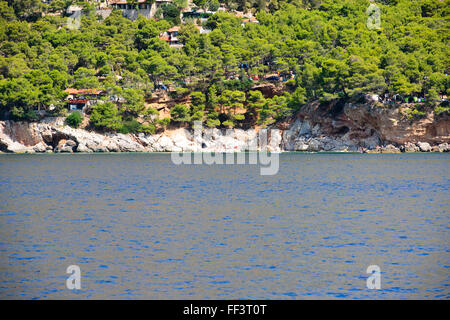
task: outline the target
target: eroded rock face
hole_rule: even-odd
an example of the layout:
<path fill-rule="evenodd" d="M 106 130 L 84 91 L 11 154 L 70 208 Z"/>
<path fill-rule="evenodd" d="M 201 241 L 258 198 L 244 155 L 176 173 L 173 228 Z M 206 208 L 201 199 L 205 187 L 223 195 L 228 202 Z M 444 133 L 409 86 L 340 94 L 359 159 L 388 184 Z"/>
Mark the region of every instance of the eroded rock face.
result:
<path fill-rule="evenodd" d="M 4 121 L 0 121 L 0 151 L 4 152 L 21 153 L 31 152 L 36 152 L 32 147 L 39 144 L 38 149 L 40 149 L 42 141 L 32 135 L 34 131 L 29 129 L 29 125 L 27 123 L 17 122 Z M 30 145 L 26 145 L 27 142 Z"/>
<path fill-rule="evenodd" d="M 403 108 L 390 109 L 368 104 L 357 105 L 351 104 L 347 104 L 344 108 L 343 112 L 347 121 L 354 127 L 360 127 L 369 128 L 377 132 L 382 141 L 388 141 L 400 145 L 411 143 L 425 142 L 433 145 L 450 141 L 450 118 L 444 115 L 436 117 L 433 113 L 429 113 L 422 119 L 411 121 L 402 112 Z"/>
<path fill-rule="evenodd" d="M 450 144 L 446 143 L 443 143 L 438 145 L 439 152 L 450 152 Z"/>
<path fill-rule="evenodd" d="M 0 121 L 0 152 L 144 152 L 237 152 L 251 150 L 266 150 L 274 152 L 289 151 L 320 152 L 382 152 L 386 153 L 409 152 L 449 152 L 450 136 L 450 119 L 446 115 L 436 118 L 431 113 L 421 120 L 410 121 L 402 114 L 401 109 L 390 109 L 368 104 L 353 104 L 322 106 L 317 103 L 307 104 L 293 119 L 278 124 L 267 131 L 267 144 L 257 140 L 262 131 L 237 129 L 225 130 L 204 128 L 203 134 L 182 128 L 152 135 L 140 134 L 100 133 L 72 128 L 64 124 L 64 118 L 46 118 L 38 123 Z"/>
<path fill-rule="evenodd" d="M 369 137 L 361 141 L 352 139 L 348 134 L 340 135 L 332 135 L 323 130 L 319 124 L 312 125 L 312 120 L 302 120 L 298 117 L 289 128 L 283 132 L 283 141 L 281 145 L 281 149 L 288 151 L 302 151 L 315 152 L 324 151 L 337 152 L 358 151 L 363 147 L 367 145 L 374 145 L 378 142 L 378 138 L 374 137 Z"/>
<path fill-rule="evenodd" d="M 64 153 L 73 153 L 75 148 L 76 148 L 77 144 L 75 141 L 71 140 L 61 139 L 55 149 L 55 152 Z"/>
<path fill-rule="evenodd" d="M 445 143 L 450 143 L 450 119 L 447 115 L 436 117 L 431 113 L 422 119 L 413 121 L 408 119 L 402 111 L 406 107 L 400 108 L 384 108 L 372 103 L 362 104 L 337 104 L 321 105 L 317 103 L 312 103 L 304 106 L 288 127 L 284 127 L 282 148 L 288 151 L 330 151 L 364 151 L 371 150 L 375 152 L 423 152 L 436 151 L 445 152 L 446 148 Z M 425 143 L 421 149 L 418 142 Z M 438 144 L 443 144 L 440 148 Z"/>

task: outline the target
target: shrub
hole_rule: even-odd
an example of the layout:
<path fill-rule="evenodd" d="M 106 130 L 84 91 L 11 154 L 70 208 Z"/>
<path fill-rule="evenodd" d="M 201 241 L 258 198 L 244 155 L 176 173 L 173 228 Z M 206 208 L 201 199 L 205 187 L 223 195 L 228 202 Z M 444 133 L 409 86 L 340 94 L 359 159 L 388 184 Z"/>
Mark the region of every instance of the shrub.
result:
<path fill-rule="evenodd" d="M 140 132 L 141 128 L 141 125 L 137 120 L 133 119 L 122 122 L 122 127 L 117 131 L 124 134 L 132 133 L 135 133 Z"/>
<path fill-rule="evenodd" d="M 79 126 L 82 122 L 83 118 L 82 114 L 78 111 L 76 111 L 72 113 L 66 118 L 66 124 L 73 128 L 78 128 Z"/>
<path fill-rule="evenodd" d="M 122 128 L 122 118 L 117 107 L 113 103 L 109 102 L 101 103 L 94 106 L 90 119 L 91 124 L 98 128 L 113 130 L 114 131 Z"/>
<path fill-rule="evenodd" d="M 161 6 L 163 18 L 168 21 L 172 23 L 174 25 L 178 25 L 181 23 L 180 16 L 180 10 L 175 4 L 171 3 L 165 3 Z"/>
<path fill-rule="evenodd" d="M 220 121 L 217 119 L 207 119 L 206 124 L 207 127 L 211 128 L 215 128 L 219 126 L 220 126 Z"/>
<path fill-rule="evenodd" d="M 185 96 L 189 91 L 189 89 L 181 87 L 174 87 L 175 91 L 173 91 L 169 92 L 169 96 L 172 98 L 179 98 Z"/>
<path fill-rule="evenodd" d="M 188 107 L 186 105 L 176 104 L 172 109 L 170 113 L 172 120 L 176 122 L 186 122 L 190 120 L 189 111 L 190 111 Z"/>
<path fill-rule="evenodd" d="M 228 128 L 232 128 L 234 127 L 234 123 L 230 120 L 227 120 L 223 122 L 222 125 Z"/>
<path fill-rule="evenodd" d="M 18 107 L 13 107 L 11 110 L 11 115 L 14 120 L 23 121 L 21 120 L 30 121 L 37 121 L 38 119 L 38 117 L 35 111 L 30 109 L 26 109 Z"/>
<path fill-rule="evenodd" d="M 205 117 L 205 113 L 202 111 L 198 111 L 194 113 L 191 117 L 191 121 L 203 121 L 204 117 Z"/>
<path fill-rule="evenodd" d="M 142 125 L 139 130 L 141 132 L 148 134 L 154 134 L 156 132 L 156 128 L 154 124 L 145 124 L 147 125 Z"/>
<path fill-rule="evenodd" d="M 426 112 L 418 110 L 418 109 L 410 109 L 406 110 L 406 115 L 407 113 L 408 120 L 419 119 L 426 115 Z"/>
<path fill-rule="evenodd" d="M 170 121 L 170 118 L 166 117 L 168 118 L 164 118 L 157 121 L 157 122 L 161 127 L 165 127 L 169 125 Z"/>
<path fill-rule="evenodd" d="M 434 109 L 434 113 L 437 115 L 439 115 L 445 112 L 450 112 L 450 108 L 447 103 L 446 105 L 442 104 L 440 104 L 442 105 L 438 106 Z"/>
<path fill-rule="evenodd" d="M 245 115 L 243 114 L 236 114 L 232 116 L 234 119 L 234 120 L 241 121 L 245 119 Z"/>
<path fill-rule="evenodd" d="M 218 0 L 211 0 L 207 2 L 209 4 L 208 8 L 209 10 L 214 12 L 218 10 L 220 6 L 220 4 Z"/>

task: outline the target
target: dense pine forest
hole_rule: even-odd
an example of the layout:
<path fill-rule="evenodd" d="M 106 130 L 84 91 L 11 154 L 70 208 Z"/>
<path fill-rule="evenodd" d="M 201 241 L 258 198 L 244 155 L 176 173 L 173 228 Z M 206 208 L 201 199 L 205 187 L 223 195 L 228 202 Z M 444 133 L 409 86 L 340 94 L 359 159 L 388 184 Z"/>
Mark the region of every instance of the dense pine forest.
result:
<path fill-rule="evenodd" d="M 384 0 L 377 1 L 355 0 L 235 0 L 215 1 L 196 0 L 191 2 L 175 0 L 160 7 L 156 18 L 150 19 L 140 15 L 135 20 L 125 16 L 120 9 L 114 9 L 106 19 L 98 14 L 99 1 L 71 1 L 9 0 L 0 2 L 0 117 L 16 120 L 36 121 L 43 110 L 48 116 L 69 116 L 68 97 L 74 89 L 89 93 L 102 92 L 84 113 L 71 113 L 67 123 L 76 127 L 87 116 L 92 127 L 102 130 L 152 133 L 169 125 L 186 125 L 198 119 L 210 127 L 238 127 L 267 126 L 290 116 L 312 101 L 328 102 L 338 100 L 359 101 L 368 95 L 376 96 L 381 107 L 396 107 L 396 101 L 414 103 L 412 115 L 420 116 L 423 107 L 434 108 L 436 113 L 448 112 L 449 78 L 449 34 L 450 0 Z M 150 104 L 164 95 L 175 101 L 165 116 Z M 75 27 L 67 8 L 76 5 L 82 8 L 79 26 Z M 182 18 L 188 8 L 210 14 L 205 18 Z M 169 30 L 177 30 L 178 46 L 171 45 L 163 35 Z M 379 9 L 379 26 L 369 27 L 373 12 L 374 5 Z M 266 85 L 275 87 L 276 94 L 269 96 L 257 88 Z M 139 1 L 128 1 L 129 6 L 139 6 Z"/>

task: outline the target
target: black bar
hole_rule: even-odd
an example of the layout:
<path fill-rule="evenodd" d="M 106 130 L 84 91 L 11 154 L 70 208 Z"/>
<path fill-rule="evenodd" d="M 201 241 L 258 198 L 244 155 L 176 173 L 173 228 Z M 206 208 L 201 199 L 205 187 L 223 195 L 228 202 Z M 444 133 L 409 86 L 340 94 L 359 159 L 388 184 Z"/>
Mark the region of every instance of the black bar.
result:
<path fill-rule="evenodd" d="M 399 312 L 404 316 L 408 313 L 413 314 L 427 310 L 432 310 L 436 312 L 440 308 L 448 310 L 448 300 L 430 300 L 426 301 L 410 300 L 312 300 L 223 300 L 139 300 L 135 301 L 113 300 L 109 301 L 105 300 L 61 300 L 21 301 L 16 300 L 12 301 L 0 301 L 1 310 L 11 308 L 14 312 L 15 317 L 20 316 L 22 312 L 51 315 L 53 310 L 55 315 L 60 314 L 61 310 L 66 310 L 62 318 L 66 315 L 86 319 L 84 310 L 88 310 L 89 318 L 97 318 L 104 319 L 105 312 L 116 315 L 122 314 L 126 315 L 130 312 L 142 314 L 142 319 L 314 319 L 318 317 L 344 315 L 359 315 L 358 319 L 379 315 L 381 319 L 387 315 L 386 311 L 397 307 Z"/>

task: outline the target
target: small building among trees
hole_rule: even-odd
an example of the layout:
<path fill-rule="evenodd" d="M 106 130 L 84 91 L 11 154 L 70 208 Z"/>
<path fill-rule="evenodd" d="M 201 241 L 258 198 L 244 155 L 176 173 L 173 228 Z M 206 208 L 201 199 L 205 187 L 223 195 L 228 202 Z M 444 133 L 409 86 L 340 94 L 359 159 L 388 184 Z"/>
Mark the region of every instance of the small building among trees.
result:
<path fill-rule="evenodd" d="M 64 91 L 68 93 L 67 100 L 67 106 L 70 111 L 84 111 L 88 107 L 98 102 L 101 96 L 104 96 L 105 92 L 99 89 L 81 89 L 69 88 Z"/>
<path fill-rule="evenodd" d="M 180 28 L 180 26 L 175 26 L 169 29 L 165 32 L 161 34 L 160 35 L 160 39 L 165 41 L 172 47 L 182 47 L 183 45 L 179 40 L 178 35 Z"/>

